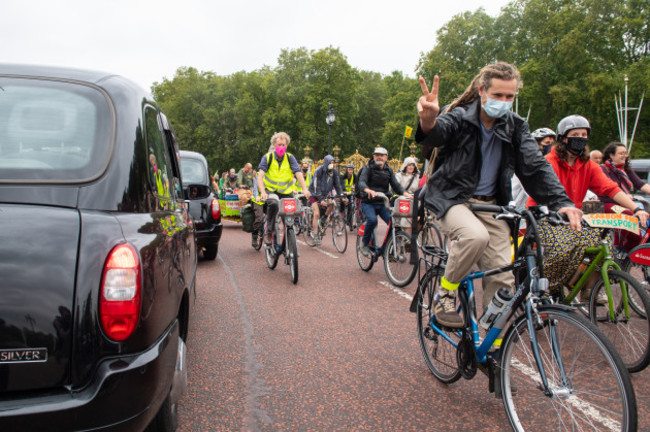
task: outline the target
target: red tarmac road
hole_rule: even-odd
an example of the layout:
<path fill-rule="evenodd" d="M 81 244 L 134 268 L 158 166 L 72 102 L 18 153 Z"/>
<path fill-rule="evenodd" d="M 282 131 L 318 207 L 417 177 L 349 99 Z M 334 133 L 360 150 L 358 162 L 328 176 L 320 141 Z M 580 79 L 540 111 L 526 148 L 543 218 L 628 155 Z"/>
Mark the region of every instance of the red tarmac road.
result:
<path fill-rule="evenodd" d="M 349 233 L 348 250 L 342 255 L 336 252 L 329 235 L 319 248 L 311 249 L 299 238 L 299 280 L 297 285 L 291 284 L 289 269 L 281 260 L 275 270 L 268 269 L 262 251 L 256 252 L 250 245 L 250 235 L 241 231 L 241 225 L 226 220 L 217 260 L 200 262 L 197 277 L 197 297 L 191 324 L 188 346 L 189 375 L 188 390 L 179 407 L 179 431 L 501 431 L 510 429 L 501 400 L 487 392 L 488 379 L 480 373 L 471 381 L 461 380 L 448 386 L 437 381 L 426 368 L 417 340 L 415 315 L 408 312 L 410 298 L 416 287 L 415 281 L 404 289 L 395 288 L 387 281 L 381 258 L 368 273 L 361 271 L 356 260 L 354 233 Z M 639 430 L 650 431 L 650 372 L 646 370 L 632 376 L 639 410 Z"/>

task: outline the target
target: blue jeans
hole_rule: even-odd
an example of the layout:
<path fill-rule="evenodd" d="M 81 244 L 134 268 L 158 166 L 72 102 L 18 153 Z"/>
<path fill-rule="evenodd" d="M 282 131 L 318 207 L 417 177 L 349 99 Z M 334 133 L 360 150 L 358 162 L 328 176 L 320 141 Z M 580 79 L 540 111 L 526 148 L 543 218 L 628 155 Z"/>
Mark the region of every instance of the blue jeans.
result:
<path fill-rule="evenodd" d="M 363 245 L 368 245 L 372 235 L 378 223 L 377 214 L 388 224 L 391 216 L 389 209 L 387 209 L 383 203 L 376 204 L 366 203 L 361 203 L 362 211 L 366 218 L 366 222 L 362 241 Z"/>

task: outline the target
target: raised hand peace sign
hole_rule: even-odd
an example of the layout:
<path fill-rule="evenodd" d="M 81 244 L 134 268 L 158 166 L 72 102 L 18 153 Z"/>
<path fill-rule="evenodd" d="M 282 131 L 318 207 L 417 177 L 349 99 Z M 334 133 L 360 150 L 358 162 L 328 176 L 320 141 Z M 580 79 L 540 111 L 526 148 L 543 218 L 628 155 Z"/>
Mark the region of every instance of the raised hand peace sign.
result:
<path fill-rule="evenodd" d="M 420 127 L 425 134 L 429 132 L 434 127 L 437 116 L 440 110 L 438 99 L 439 79 L 438 75 L 435 75 L 430 92 L 424 78 L 420 77 L 419 80 L 423 94 L 419 99 L 417 103 L 417 109 L 420 120 Z"/>

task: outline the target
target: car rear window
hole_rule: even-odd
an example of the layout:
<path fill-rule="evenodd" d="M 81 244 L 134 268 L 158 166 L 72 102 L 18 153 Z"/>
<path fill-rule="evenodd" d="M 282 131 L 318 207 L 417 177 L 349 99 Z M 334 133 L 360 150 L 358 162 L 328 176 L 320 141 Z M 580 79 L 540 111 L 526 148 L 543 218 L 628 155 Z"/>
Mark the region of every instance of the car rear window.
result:
<path fill-rule="evenodd" d="M 204 165 L 199 161 L 195 159 L 185 158 L 181 157 L 181 173 L 184 185 L 193 184 L 201 184 L 205 185 L 208 184 L 208 174 L 205 169 Z"/>
<path fill-rule="evenodd" d="M 0 77 L 0 182 L 14 182 L 63 183 L 87 181 L 100 175 L 105 167 L 112 148 L 112 135 L 114 120 L 111 103 L 101 91 L 91 86 L 69 82 L 50 80 Z"/>

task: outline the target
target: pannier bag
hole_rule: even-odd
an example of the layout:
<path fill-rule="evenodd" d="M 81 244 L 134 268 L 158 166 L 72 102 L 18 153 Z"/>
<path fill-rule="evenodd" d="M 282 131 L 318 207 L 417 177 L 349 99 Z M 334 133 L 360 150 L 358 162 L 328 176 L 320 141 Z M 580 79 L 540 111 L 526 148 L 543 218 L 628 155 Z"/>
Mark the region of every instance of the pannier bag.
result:
<path fill-rule="evenodd" d="M 247 204 L 241 209 L 240 214 L 242 223 L 242 227 L 243 231 L 249 233 L 253 232 L 253 227 L 255 219 L 254 209 L 251 204 Z"/>

